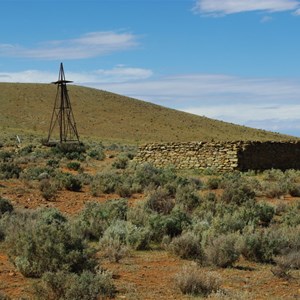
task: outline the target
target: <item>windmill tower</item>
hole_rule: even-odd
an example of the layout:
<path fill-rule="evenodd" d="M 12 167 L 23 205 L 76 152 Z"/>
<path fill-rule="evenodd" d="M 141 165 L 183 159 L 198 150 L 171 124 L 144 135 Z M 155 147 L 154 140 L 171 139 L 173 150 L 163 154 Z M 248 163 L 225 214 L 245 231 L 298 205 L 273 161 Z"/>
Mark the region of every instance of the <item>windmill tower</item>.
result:
<path fill-rule="evenodd" d="M 66 143 L 80 143 L 75 121 L 67 88 L 67 84 L 72 82 L 65 79 L 63 64 L 61 62 L 60 67 L 58 81 L 52 83 L 57 85 L 57 92 L 53 111 L 47 140 L 47 144 Z M 59 142 L 51 141 L 51 137 L 54 130 L 57 125 L 59 130 Z"/>

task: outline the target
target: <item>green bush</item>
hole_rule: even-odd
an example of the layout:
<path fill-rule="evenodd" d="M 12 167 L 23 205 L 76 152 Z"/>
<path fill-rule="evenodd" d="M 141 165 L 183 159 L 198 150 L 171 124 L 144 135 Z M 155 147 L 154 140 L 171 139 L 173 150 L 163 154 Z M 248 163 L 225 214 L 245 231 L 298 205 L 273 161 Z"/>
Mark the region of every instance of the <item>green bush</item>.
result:
<path fill-rule="evenodd" d="M 201 240 L 192 232 L 187 231 L 187 232 L 182 233 L 180 236 L 173 238 L 171 242 L 168 247 L 168 250 L 181 258 L 186 259 L 191 259 L 196 260 L 201 263 L 203 263 L 202 262 L 204 258 L 204 254 L 203 250 L 201 246 Z"/>
<path fill-rule="evenodd" d="M 55 156 L 61 157 L 65 157 L 68 159 L 73 160 L 77 160 L 81 161 L 84 160 L 84 155 L 86 151 L 86 147 L 82 144 L 69 143 L 64 143 L 60 144 L 57 144 L 56 147 L 50 149 Z"/>
<path fill-rule="evenodd" d="M 54 200 L 57 194 L 58 188 L 51 180 L 47 179 L 43 179 L 42 181 L 41 179 L 39 186 L 39 190 L 41 191 L 42 197 L 46 200 L 51 201 L 49 200 Z"/>
<path fill-rule="evenodd" d="M 300 185 L 294 184 L 292 185 L 291 186 L 289 190 L 290 195 L 293 197 L 300 197 Z"/>
<path fill-rule="evenodd" d="M 168 190 L 160 187 L 150 193 L 146 200 L 146 207 L 150 209 L 155 212 L 163 214 L 169 214 L 171 212 L 175 205 L 175 201 L 170 196 Z"/>
<path fill-rule="evenodd" d="M 8 151 L 0 151 L 0 159 L 1 161 L 6 162 L 10 161 L 13 157 L 13 153 L 12 153 Z"/>
<path fill-rule="evenodd" d="M 241 179 L 227 184 L 225 188 L 221 197 L 221 200 L 225 202 L 226 203 L 233 203 L 239 205 L 255 198 L 255 193 L 253 189 L 251 188 L 247 182 Z"/>
<path fill-rule="evenodd" d="M 121 178 L 120 175 L 114 172 L 110 171 L 111 172 L 102 172 L 97 174 L 94 178 L 91 187 L 91 189 L 93 196 L 97 196 L 102 193 L 106 194 L 113 193 L 114 193 L 121 182 Z"/>
<path fill-rule="evenodd" d="M 191 211 L 197 207 L 200 204 L 201 200 L 200 196 L 197 193 L 193 186 L 189 185 L 184 185 L 186 186 L 179 186 L 176 191 L 175 200 L 176 204 L 180 205 L 186 211 Z"/>
<path fill-rule="evenodd" d="M 191 220 L 189 216 L 184 212 L 178 209 L 174 209 L 169 215 L 164 215 L 156 213 L 157 214 L 153 213 L 149 215 L 149 224 L 151 232 L 151 237 L 153 241 L 157 242 L 161 242 L 162 238 L 167 235 L 168 236 L 173 237 L 177 236 L 181 234 L 183 230 L 187 229 L 191 224 Z"/>
<path fill-rule="evenodd" d="M 61 270 L 73 272 L 81 272 L 84 270 L 93 270 L 97 262 L 93 259 L 93 251 L 90 250 L 80 236 L 73 235 L 67 222 L 65 222 L 59 213 L 55 212 L 44 210 L 43 216 L 35 217 L 36 219 L 25 217 L 22 221 L 13 225 L 13 230 L 9 231 L 6 237 L 9 251 L 9 257 L 23 275 L 27 277 L 40 277 L 46 272 L 55 272 Z"/>
<path fill-rule="evenodd" d="M 190 294 L 195 296 L 198 295 L 206 297 L 213 292 L 217 292 L 220 288 L 220 278 L 215 274 L 211 272 L 203 272 L 203 270 L 198 267 L 194 266 L 185 266 L 180 272 L 176 274 L 175 279 L 176 284 L 180 290 L 184 294 Z"/>
<path fill-rule="evenodd" d="M 13 210 L 13 206 L 10 202 L 10 201 L 1 197 L 0 198 L 0 216 L 6 213 L 11 213 Z"/>
<path fill-rule="evenodd" d="M 129 250 L 127 246 L 122 242 L 118 236 L 113 237 L 107 235 L 100 239 L 100 249 L 102 252 L 104 257 L 108 258 L 110 262 L 115 262 L 117 263 L 122 259 L 128 256 L 129 254 Z"/>
<path fill-rule="evenodd" d="M 75 162 L 69 162 L 68 164 L 67 162 L 67 167 L 68 169 L 77 171 L 79 170 L 81 165 L 79 164 L 81 163 Z"/>
<path fill-rule="evenodd" d="M 204 248 L 205 255 L 207 259 L 208 263 L 223 268 L 230 267 L 239 259 L 240 253 L 236 244 L 238 237 L 237 233 L 231 233 L 229 234 L 223 234 L 215 237 L 213 236 L 208 238 L 208 240 Z"/>
<path fill-rule="evenodd" d="M 141 190 L 143 190 L 150 185 L 156 187 L 163 186 L 167 184 L 167 183 L 171 183 L 175 181 L 177 177 L 175 170 L 172 168 L 159 169 L 148 163 L 143 163 L 145 164 L 135 164 L 137 165 L 132 164 L 130 170 L 128 171 L 133 172 L 132 178 L 133 182 L 134 185 L 142 187 L 141 188 Z"/>
<path fill-rule="evenodd" d="M 97 160 L 101 161 L 105 159 L 105 154 L 102 148 L 96 148 L 98 149 L 93 149 L 88 152 L 87 154 L 91 157 Z"/>
<path fill-rule="evenodd" d="M 289 226 L 294 227 L 300 225 L 300 201 L 299 201 L 295 204 L 290 206 L 283 215 L 282 217 L 283 223 Z"/>
<path fill-rule="evenodd" d="M 124 155 L 126 154 L 121 153 L 116 159 L 113 163 L 112 166 L 113 167 L 117 169 L 124 169 L 128 166 L 129 160 L 128 156 Z"/>
<path fill-rule="evenodd" d="M 143 227 L 139 227 L 127 221 L 117 220 L 110 225 L 104 233 L 103 237 L 100 241 L 101 244 L 103 240 L 112 240 L 116 239 L 122 244 L 126 245 L 131 248 L 135 250 L 144 250 L 148 249 L 151 240 L 151 236 L 148 228 Z"/>
<path fill-rule="evenodd" d="M 80 179 L 76 176 L 69 174 L 68 173 L 68 177 L 67 175 L 64 182 L 64 187 L 68 190 L 78 192 L 80 191 L 82 187 L 82 183 Z"/>
<path fill-rule="evenodd" d="M 75 231 L 85 238 L 91 240 L 97 240 L 101 237 L 108 226 L 109 220 L 108 212 L 104 204 L 100 203 L 93 202 L 89 202 L 85 204 L 83 210 L 79 214 L 79 215 L 74 218 L 73 224 Z"/>
<path fill-rule="evenodd" d="M 207 180 L 206 184 L 207 188 L 213 190 L 218 189 L 221 181 L 220 178 L 216 177 L 211 177 Z"/>
<path fill-rule="evenodd" d="M 21 168 L 17 165 L 13 163 L 7 162 L 3 162 L 5 163 L 0 163 L 0 179 L 6 179 L 15 178 L 19 178 L 21 172 Z"/>
<path fill-rule="evenodd" d="M 50 300 L 60 300 L 64 299 L 81 300 L 92 300 L 112 298 L 116 295 L 116 290 L 110 273 L 103 271 L 99 271 L 95 273 L 88 271 L 84 271 L 80 274 L 75 274 L 64 271 L 60 271 L 55 273 L 51 272 L 48 272 L 43 275 L 41 282 L 35 286 L 35 295 L 37 299 Z"/>
<path fill-rule="evenodd" d="M 274 263 L 274 257 L 284 252 L 288 248 L 292 248 L 296 246 L 292 242 L 292 237 L 282 228 L 270 227 L 267 228 L 250 232 L 244 232 L 242 242 L 240 249 L 242 254 L 246 259 L 258 262 L 269 263 Z"/>

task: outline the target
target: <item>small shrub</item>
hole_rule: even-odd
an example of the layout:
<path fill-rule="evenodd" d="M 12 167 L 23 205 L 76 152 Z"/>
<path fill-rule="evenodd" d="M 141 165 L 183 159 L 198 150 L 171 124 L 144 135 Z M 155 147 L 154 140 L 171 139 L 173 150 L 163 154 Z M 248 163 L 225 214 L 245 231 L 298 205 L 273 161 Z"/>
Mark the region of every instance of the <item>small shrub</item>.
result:
<path fill-rule="evenodd" d="M 21 174 L 21 169 L 20 167 L 13 163 L 7 162 L 3 162 L 5 163 L 0 163 L 0 179 L 6 179 L 15 178 L 19 178 L 20 172 Z"/>
<path fill-rule="evenodd" d="M 61 143 L 63 144 L 57 144 L 56 147 L 52 148 L 51 149 L 54 155 L 61 157 L 63 157 L 63 156 L 71 160 L 78 160 L 80 161 L 84 159 L 84 154 L 86 151 L 86 149 L 84 145 L 82 144 L 77 144 L 69 143 L 71 144 L 65 143 Z"/>
<path fill-rule="evenodd" d="M 93 196 L 97 196 L 102 193 L 106 194 L 113 193 L 115 192 L 117 187 L 121 184 L 121 179 L 120 175 L 114 172 L 101 172 L 96 175 L 92 183 L 91 189 Z"/>
<path fill-rule="evenodd" d="M 178 209 L 174 209 L 169 215 L 164 215 L 156 213 L 157 214 L 153 213 L 149 215 L 149 224 L 151 232 L 151 237 L 153 241 L 157 242 L 161 242 L 162 238 L 166 235 L 173 237 L 177 236 L 181 234 L 183 230 L 187 229 L 191 225 L 191 220 L 189 216 L 184 212 Z"/>
<path fill-rule="evenodd" d="M 289 192 L 292 197 L 300 197 L 300 185 L 299 185 L 294 184 L 290 187 Z"/>
<path fill-rule="evenodd" d="M 47 161 L 47 166 L 54 168 L 60 167 L 59 166 L 59 160 L 53 159 L 51 159 Z"/>
<path fill-rule="evenodd" d="M 81 165 L 79 164 L 81 163 L 75 162 L 69 162 L 67 165 L 67 167 L 68 169 L 77 171 L 79 170 Z"/>
<path fill-rule="evenodd" d="M 289 226 L 294 227 L 300 225 L 300 201 L 297 201 L 299 202 L 289 207 L 283 215 L 282 217 L 283 223 Z"/>
<path fill-rule="evenodd" d="M 93 270 L 95 266 L 96 262 L 93 257 L 93 251 L 89 249 L 80 236 L 72 235 L 68 223 L 63 221 L 60 215 L 52 211 L 44 220 L 40 215 L 36 220 L 27 217 L 21 222 L 20 216 L 18 222 L 13 223 L 13 229 L 9 231 L 6 237 L 6 241 L 8 245 L 10 258 L 22 274 L 27 277 L 40 277 L 46 272 L 55 272 L 61 270 L 66 270 L 72 272 L 81 272 L 84 270 Z M 44 216 L 47 211 L 47 209 L 43 212 Z"/>
<path fill-rule="evenodd" d="M 0 197 L 0 216 L 6 213 L 11 213 L 13 211 L 13 207 L 9 200 L 5 199 Z"/>
<path fill-rule="evenodd" d="M 80 274 L 69 273 L 64 271 L 60 271 L 56 273 L 48 272 L 43 275 L 41 283 L 35 286 L 35 294 L 37 299 L 56 300 L 68 299 L 77 300 L 95 300 L 105 298 L 112 298 L 115 296 L 116 290 L 110 273 L 103 271 L 98 271 L 96 274 L 89 271 L 85 271 Z"/>
<path fill-rule="evenodd" d="M 203 261 L 204 255 L 200 242 L 201 242 L 199 238 L 194 234 L 191 232 L 186 232 L 181 235 L 177 237 L 173 238 L 171 242 L 168 247 L 168 250 L 181 258 L 186 259 L 191 259 L 199 261 L 200 263 Z"/>
<path fill-rule="evenodd" d="M 207 188 L 213 190 L 218 189 L 221 181 L 220 178 L 216 177 L 210 177 L 206 183 Z"/>
<path fill-rule="evenodd" d="M 154 191 L 150 193 L 146 200 L 146 207 L 158 213 L 167 214 L 169 214 L 172 210 L 175 205 L 175 201 L 170 196 L 167 190 L 163 188 L 160 187 Z"/>
<path fill-rule="evenodd" d="M 70 174 L 66 177 L 64 184 L 64 187 L 68 190 L 78 192 L 81 190 L 82 186 L 82 184 L 79 178 Z"/>
<path fill-rule="evenodd" d="M 176 284 L 180 290 L 183 294 L 198 295 L 205 297 L 214 292 L 217 292 L 220 288 L 220 278 L 215 274 L 211 272 L 204 272 L 199 268 L 195 266 L 188 266 L 190 267 L 185 267 L 176 275 L 175 280 Z"/>
<path fill-rule="evenodd" d="M 91 157 L 97 160 L 101 161 L 105 159 L 105 154 L 102 148 L 97 148 L 99 149 L 94 149 L 90 150 L 87 154 Z"/>
<path fill-rule="evenodd" d="M 234 233 L 230 234 L 225 234 L 215 237 L 210 237 L 207 244 L 204 249 L 208 262 L 213 265 L 224 268 L 232 266 L 235 262 L 239 259 L 240 253 L 236 245 L 237 238 L 237 234 Z"/>
<path fill-rule="evenodd" d="M 263 184 L 263 189 L 265 192 L 266 197 L 271 198 L 279 198 L 288 192 L 287 188 L 284 186 L 280 185 L 280 183 L 276 182 L 268 182 Z"/>
<path fill-rule="evenodd" d="M 47 179 L 43 179 L 40 183 L 39 188 L 41 192 L 43 198 L 48 201 L 53 200 L 55 199 L 58 189 L 57 187 L 51 180 Z"/>
<path fill-rule="evenodd" d="M 114 262 L 118 263 L 121 259 L 129 255 L 129 250 L 127 246 L 122 242 L 118 236 L 114 237 L 108 236 L 104 236 L 100 241 L 100 249 L 103 253 L 104 257 L 108 258 L 110 262 Z"/>
<path fill-rule="evenodd" d="M 129 160 L 128 156 L 124 155 L 125 154 L 120 154 L 116 159 L 112 165 L 112 167 L 113 167 L 117 169 L 125 169 L 128 165 Z"/>
<path fill-rule="evenodd" d="M 185 185 L 187 186 L 179 186 L 177 189 L 175 197 L 175 202 L 185 209 L 185 211 L 191 211 L 197 207 L 200 203 L 201 201 L 200 197 L 196 192 L 194 188 L 190 185 Z"/>
<path fill-rule="evenodd" d="M 283 229 L 279 228 L 270 227 L 262 230 L 258 230 L 250 232 L 244 232 L 240 249 L 242 254 L 246 259 L 264 263 L 274 263 L 274 257 L 280 254 L 288 247 L 293 247 L 290 243 L 291 237 L 285 233 Z"/>
<path fill-rule="evenodd" d="M 255 198 L 255 193 L 252 188 L 248 185 L 248 183 L 243 180 L 239 180 L 227 185 L 225 188 L 221 197 L 221 200 L 225 202 L 226 203 L 233 203 L 239 205 Z"/>

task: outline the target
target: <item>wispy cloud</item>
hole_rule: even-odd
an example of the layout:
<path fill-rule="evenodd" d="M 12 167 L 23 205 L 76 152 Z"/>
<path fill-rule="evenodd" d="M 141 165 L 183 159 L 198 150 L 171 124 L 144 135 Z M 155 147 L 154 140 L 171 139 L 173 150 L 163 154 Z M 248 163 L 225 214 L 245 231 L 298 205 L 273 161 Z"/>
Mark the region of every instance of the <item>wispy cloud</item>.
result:
<path fill-rule="evenodd" d="M 48 60 L 59 60 L 82 59 L 90 58 L 108 54 L 117 51 L 127 50 L 138 45 L 138 37 L 132 33 L 124 32 L 104 31 L 106 32 L 96 32 L 88 33 L 78 38 L 65 40 L 59 40 L 47 41 L 39 44 L 34 47 L 27 47 L 20 45 L 4 44 L 0 44 L 0 57 L 15 57 L 30 58 Z"/>
<path fill-rule="evenodd" d="M 258 11 L 270 12 L 295 11 L 299 10 L 300 2 L 296 0 L 197 0 L 194 7 L 194 12 L 203 14 L 216 16 L 221 15 L 225 15 L 239 13 L 243 12 Z"/>
<path fill-rule="evenodd" d="M 108 83 L 113 83 L 132 82 L 140 80 L 144 80 L 152 76 L 153 72 L 148 69 L 129 67 L 123 65 L 119 65 L 111 69 L 98 69 L 93 71 L 85 72 L 66 72 L 67 79 L 74 81 L 75 84 L 87 85 L 91 85 Z M 26 70 L 19 72 L 0 72 L 0 82 L 10 82 L 33 83 L 49 83 L 55 81 L 58 75 L 58 73 L 49 72 L 36 70 Z"/>

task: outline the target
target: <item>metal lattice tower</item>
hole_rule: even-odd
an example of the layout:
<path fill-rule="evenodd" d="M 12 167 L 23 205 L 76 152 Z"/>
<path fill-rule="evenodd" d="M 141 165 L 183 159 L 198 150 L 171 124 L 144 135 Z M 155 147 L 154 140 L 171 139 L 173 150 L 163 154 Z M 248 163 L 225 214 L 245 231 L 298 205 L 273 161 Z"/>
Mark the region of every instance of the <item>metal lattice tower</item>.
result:
<path fill-rule="evenodd" d="M 61 62 L 60 67 L 58 81 L 52 83 L 57 85 L 57 92 L 49 130 L 47 141 L 50 144 L 56 142 L 51 142 L 51 136 L 55 128 L 58 124 L 59 132 L 59 142 L 64 143 L 71 142 L 80 143 L 75 121 L 67 88 L 67 84 L 72 82 L 65 79 L 63 64 Z"/>

